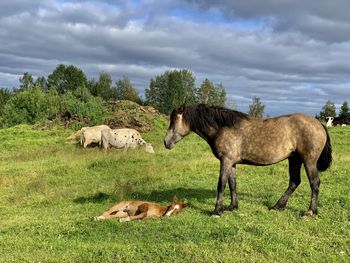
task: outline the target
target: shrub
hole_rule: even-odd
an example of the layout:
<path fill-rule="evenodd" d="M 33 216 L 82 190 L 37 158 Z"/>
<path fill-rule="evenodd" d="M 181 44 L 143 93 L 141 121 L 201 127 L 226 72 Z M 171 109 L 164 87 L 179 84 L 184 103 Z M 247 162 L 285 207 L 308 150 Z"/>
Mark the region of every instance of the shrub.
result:
<path fill-rule="evenodd" d="M 0 114 L 1 116 L 4 106 L 7 102 L 13 95 L 13 93 L 7 89 L 6 89 L 0 87 Z"/>
<path fill-rule="evenodd" d="M 87 123 L 92 125 L 103 122 L 104 116 L 104 112 L 102 106 L 102 99 L 99 97 L 95 97 L 91 95 L 86 88 L 83 92 L 83 100 L 79 100 L 72 92 L 69 92 L 60 97 L 60 112 L 69 112 L 71 116 L 77 116 L 75 117 L 85 118 Z"/>
<path fill-rule="evenodd" d="M 24 90 L 19 92 L 14 96 L 9 99 L 4 107 L 2 118 L 2 126 L 7 127 L 19 124 L 32 124 L 45 118 L 50 115 L 55 114 L 58 110 L 58 95 L 53 93 L 49 93 L 45 94 L 39 88 L 35 87 L 36 88 Z"/>
<path fill-rule="evenodd" d="M 54 87 L 47 92 L 42 91 L 37 87 L 24 90 L 17 92 L 15 96 L 11 97 L 7 102 L 4 107 L 2 116 L 0 116 L 0 126 L 4 127 L 8 127 L 20 124 L 33 124 L 44 121 L 50 116 L 57 116 L 67 112 L 72 116 L 83 120 L 88 124 L 92 124 L 92 125 L 103 122 L 104 118 L 104 112 L 102 106 L 102 99 L 97 97 L 93 97 L 85 87 L 79 87 L 73 92 L 75 93 L 69 92 L 61 96 Z"/>

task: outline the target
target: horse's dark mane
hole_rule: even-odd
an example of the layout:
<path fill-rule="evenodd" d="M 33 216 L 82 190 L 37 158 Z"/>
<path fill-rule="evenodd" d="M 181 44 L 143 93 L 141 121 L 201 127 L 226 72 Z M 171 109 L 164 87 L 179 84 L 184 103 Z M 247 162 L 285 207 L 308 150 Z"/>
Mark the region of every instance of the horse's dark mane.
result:
<path fill-rule="evenodd" d="M 182 107 L 178 109 L 178 113 L 183 113 L 183 117 L 185 121 L 189 124 L 192 130 L 203 130 L 207 129 L 211 127 L 218 129 L 222 127 L 237 127 L 241 120 L 245 119 L 249 119 L 248 115 L 244 113 L 237 111 L 221 107 L 215 106 L 208 106 L 204 104 L 199 105 L 194 107 Z"/>

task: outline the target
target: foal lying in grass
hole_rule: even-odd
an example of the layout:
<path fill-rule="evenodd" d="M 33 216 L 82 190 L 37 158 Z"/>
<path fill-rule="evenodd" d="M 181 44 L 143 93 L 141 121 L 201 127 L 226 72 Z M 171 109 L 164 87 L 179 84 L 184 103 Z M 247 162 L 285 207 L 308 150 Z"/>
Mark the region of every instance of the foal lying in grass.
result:
<path fill-rule="evenodd" d="M 119 218 L 121 222 L 126 222 L 140 219 L 140 220 L 148 218 L 158 218 L 167 216 L 175 215 L 188 205 L 183 202 L 184 201 L 178 200 L 174 195 L 172 204 L 165 206 L 158 205 L 158 204 L 146 201 L 122 201 L 116 204 L 111 208 L 107 211 L 102 214 L 103 215 L 93 217 L 94 221 L 104 220 L 114 218 Z"/>

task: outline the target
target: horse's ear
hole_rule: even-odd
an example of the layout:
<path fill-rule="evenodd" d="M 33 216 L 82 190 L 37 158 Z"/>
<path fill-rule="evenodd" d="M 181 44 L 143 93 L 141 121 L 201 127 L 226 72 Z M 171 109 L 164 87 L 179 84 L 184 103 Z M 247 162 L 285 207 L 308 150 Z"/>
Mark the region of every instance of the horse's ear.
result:
<path fill-rule="evenodd" d="M 172 196 L 174 197 L 172 198 L 174 203 L 177 203 L 178 201 L 177 197 L 176 196 Z"/>
<path fill-rule="evenodd" d="M 185 110 L 186 108 L 186 104 L 185 103 L 183 104 L 178 108 L 177 112 L 178 114 L 182 114 Z"/>

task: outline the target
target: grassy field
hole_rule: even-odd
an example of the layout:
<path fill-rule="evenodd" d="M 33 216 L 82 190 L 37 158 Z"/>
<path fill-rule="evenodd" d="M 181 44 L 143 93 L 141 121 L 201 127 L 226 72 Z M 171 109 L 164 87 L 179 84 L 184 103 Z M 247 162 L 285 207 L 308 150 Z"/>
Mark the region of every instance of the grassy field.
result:
<path fill-rule="evenodd" d="M 273 205 L 288 185 L 287 162 L 267 167 L 238 166 L 238 195 L 240 207 L 236 212 L 227 212 L 220 218 L 213 218 L 209 216 L 214 206 L 219 168 L 219 162 L 215 159 L 206 143 L 195 135 L 191 135 L 182 141 L 171 151 L 164 149 L 162 140 L 167 126 L 166 121 L 160 121 L 153 132 L 143 134 L 144 139 L 153 143 L 156 153 L 152 155 L 140 150 L 121 151 L 116 149 L 103 154 L 98 148 L 82 149 L 66 142 L 65 138 L 71 131 L 60 129 L 42 131 L 34 130 L 29 126 L 20 126 L 0 131 L 0 262 L 350 262 L 350 129 L 341 127 L 330 128 L 334 154 L 334 160 L 331 169 L 321 174 L 321 184 L 318 217 L 302 218 L 302 213 L 308 208 L 311 190 L 304 172 L 302 176 L 302 184 L 292 196 L 285 211 L 279 212 L 268 211 L 267 207 Z M 90 221 L 90 217 L 100 214 L 117 201 L 124 199 L 142 199 L 168 204 L 174 194 L 190 206 L 177 216 L 164 219 L 121 223 L 116 220 L 97 222 Z M 224 203 L 229 204 L 228 191 Z"/>

